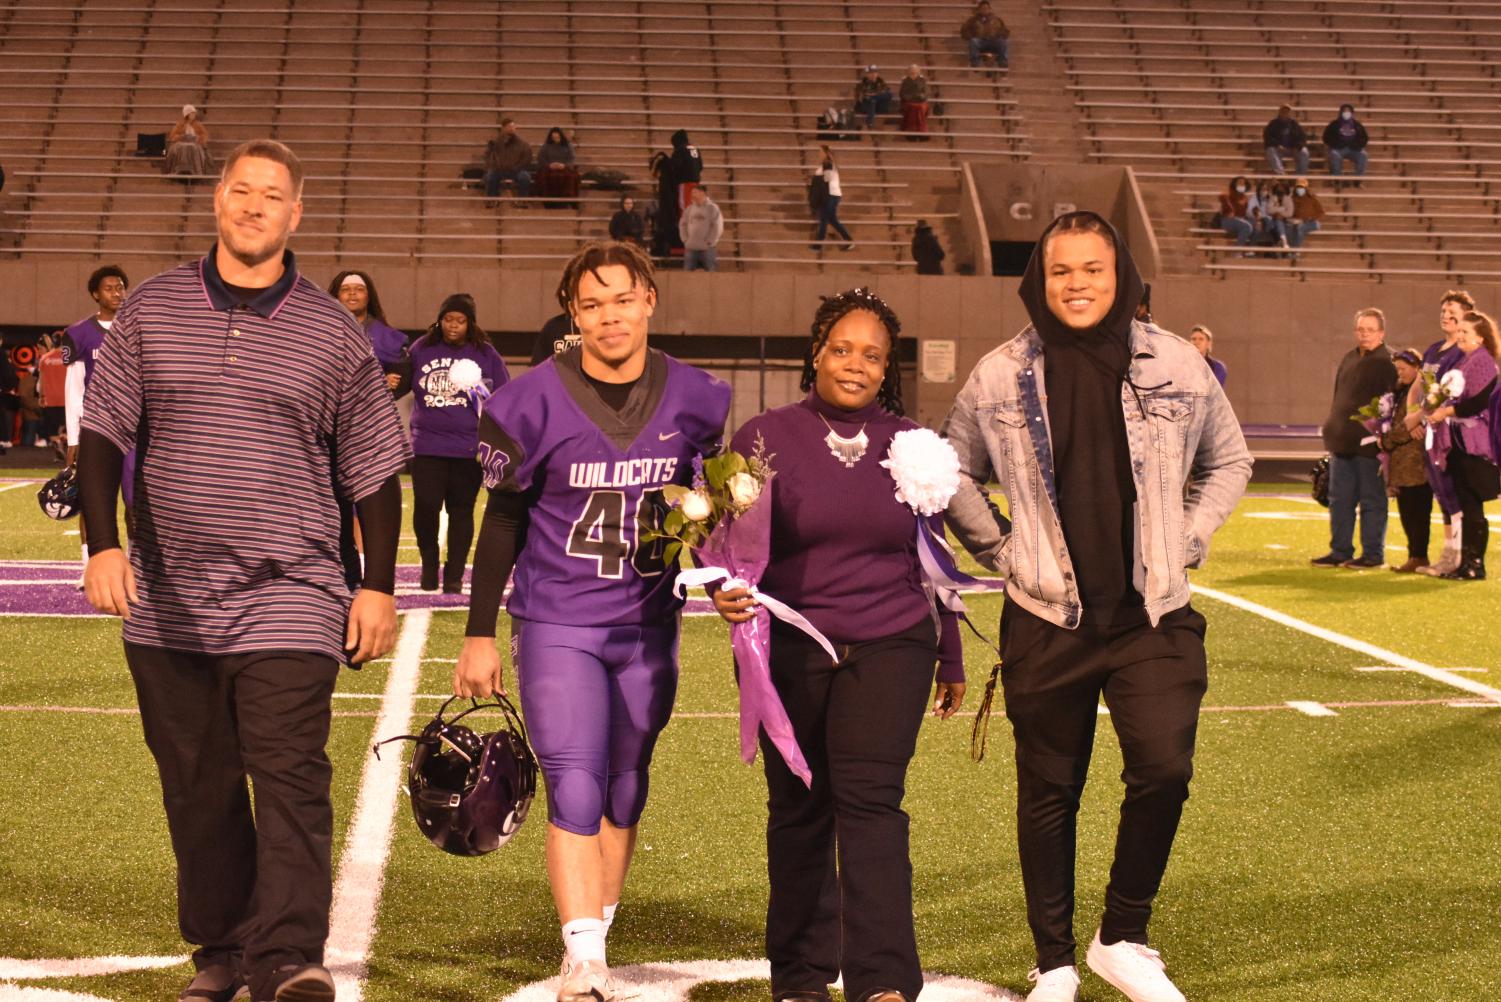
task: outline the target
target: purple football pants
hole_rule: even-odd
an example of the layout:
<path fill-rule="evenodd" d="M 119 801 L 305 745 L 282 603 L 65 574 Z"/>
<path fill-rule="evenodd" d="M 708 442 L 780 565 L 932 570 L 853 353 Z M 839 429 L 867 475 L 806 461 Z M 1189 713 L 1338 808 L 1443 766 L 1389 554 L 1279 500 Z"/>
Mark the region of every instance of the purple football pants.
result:
<path fill-rule="evenodd" d="M 668 721 L 676 694 L 678 625 L 591 627 L 559 625 L 512 618 L 513 650 L 518 676 L 521 702 L 530 740 L 546 781 L 550 823 L 579 835 L 597 835 L 603 817 L 617 827 L 635 826 L 643 812 L 648 792 L 648 769 L 657 736 Z"/>

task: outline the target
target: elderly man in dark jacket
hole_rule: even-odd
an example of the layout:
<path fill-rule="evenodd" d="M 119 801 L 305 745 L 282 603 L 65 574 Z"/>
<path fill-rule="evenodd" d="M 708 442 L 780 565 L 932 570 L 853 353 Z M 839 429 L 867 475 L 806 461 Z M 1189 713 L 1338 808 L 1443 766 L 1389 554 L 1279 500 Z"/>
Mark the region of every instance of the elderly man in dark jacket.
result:
<path fill-rule="evenodd" d="M 1306 136 L 1301 126 L 1294 118 L 1291 107 L 1284 105 L 1279 107 L 1277 116 L 1263 128 L 1263 142 L 1267 162 L 1272 172 L 1280 176 L 1286 173 L 1283 157 L 1295 156 L 1297 168 L 1296 173 L 1302 175 L 1307 173 L 1309 158 Z"/>
<path fill-rule="evenodd" d="M 1322 428 L 1323 444 L 1330 454 L 1329 509 L 1331 536 L 1329 552 L 1310 561 L 1316 567 L 1374 568 L 1385 566 L 1385 535 L 1388 516 L 1387 498 L 1377 455 L 1377 445 L 1360 422 L 1353 420 L 1355 412 L 1392 388 L 1397 375 L 1390 351 L 1385 345 L 1384 313 L 1372 306 L 1355 313 L 1355 347 L 1339 362 L 1330 412 Z M 1358 506 L 1362 553 L 1357 559 L 1352 544 Z"/>

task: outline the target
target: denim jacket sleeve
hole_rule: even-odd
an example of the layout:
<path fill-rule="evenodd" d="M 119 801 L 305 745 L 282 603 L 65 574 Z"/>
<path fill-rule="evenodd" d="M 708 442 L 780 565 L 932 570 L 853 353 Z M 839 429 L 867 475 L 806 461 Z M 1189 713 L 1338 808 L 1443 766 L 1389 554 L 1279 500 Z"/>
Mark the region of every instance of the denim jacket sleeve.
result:
<path fill-rule="evenodd" d="M 1004 576 L 1009 572 L 1007 554 L 1011 525 L 990 500 L 986 488 L 994 472 L 991 454 L 981 428 L 978 405 L 977 374 L 972 374 L 956 399 L 944 423 L 941 433 L 951 444 L 959 457 L 961 475 L 959 487 L 949 504 L 944 520 L 961 544 L 984 566 Z"/>
<path fill-rule="evenodd" d="M 1232 513 L 1250 479 L 1252 468 L 1252 460 L 1239 423 L 1218 381 L 1211 378 L 1206 381 L 1205 416 L 1185 489 L 1184 522 L 1188 537 L 1186 566 L 1199 567 L 1208 555 L 1210 538 Z"/>

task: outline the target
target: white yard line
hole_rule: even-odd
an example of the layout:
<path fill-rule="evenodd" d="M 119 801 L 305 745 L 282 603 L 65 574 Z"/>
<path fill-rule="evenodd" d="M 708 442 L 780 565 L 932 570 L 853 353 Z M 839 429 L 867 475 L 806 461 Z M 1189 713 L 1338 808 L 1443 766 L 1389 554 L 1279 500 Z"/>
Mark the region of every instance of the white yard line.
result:
<path fill-rule="evenodd" d="M 4 484 L 3 486 L 0 486 L 0 493 L 4 493 L 11 490 L 32 485 L 38 481 L 23 480 L 18 482 Z"/>
<path fill-rule="evenodd" d="M 360 1002 L 392 836 L 403 771 L 403 756 L 399 748 L 392 748 L 383 757 L 367 756 L 358 795 L 335 886 L 326 953 L 341 1002 Z M 414 708 L 422 656 L 431 621 L 431 610 L 414 610 L 405 614 L 380 713 L 373 732 L 376 739 L 407 733 Z"/>
<path fill-rule="evenodd" d="M 1310 717 L 1329 717 L 1338 716 L 1337 712 L 1321 703 L 1313 701 L 1292 700 L 1287 702 L 1287 706 Z"/>
<path fill-rule="evenodd" d="M 1309 623 L 1255 602 L 1211 588 L 1194 585 L 1193 592 L 1208 597 L 1382 662 L 1412 672 L 1494 702 L 1501 705 L 1501 690 L 1449 670 L 1438 668 L 1352 637 Z"/>

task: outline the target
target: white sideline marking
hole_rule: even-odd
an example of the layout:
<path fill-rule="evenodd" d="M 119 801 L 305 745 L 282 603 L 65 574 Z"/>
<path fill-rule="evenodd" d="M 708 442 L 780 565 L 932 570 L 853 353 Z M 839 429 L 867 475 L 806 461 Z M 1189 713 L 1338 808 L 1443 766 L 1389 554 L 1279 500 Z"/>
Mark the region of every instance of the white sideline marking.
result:
<path fill-rule="evenodd" d="M 1374 645 L 1312 624 L 1243 598 L 1203 586 L 1193 585 L 1193 593 L 1200 594 L 1334 644 L 1476 695 L 1501 705 L 1501 690 L 1453 672 L 1426 664 Z"/>
<path fill-rule="evenodd" d="M 1366 667 L 1358 667 L 1354 670 L 1362 672 L 1399 672 L 1409 670 L 1405 668 L 1389 666 L 1370 666 Z M 1475 667 L 1450 667 L 1447 671 L 1463 673 L 1487 673 L 1488 669 Z"/>
<path fill-rule="evenodd" d="M 753 980 L 769 981 L 769 963 L 764 960 L 701 960 L 697 961 L 647 964 L 613 968 L 612 972 L 621 990 L 616 997 L 634 1002 L 684 1002 L 694 985 Z M 1020 997 L 1006 990 L 968 979 L 945 975 L 925 974 L 922 995 L 924 1002 L 1020 1002 Z M 558 979 L 554 977 L 527 985 L 505 997 L 503 1002 L 554 1002 Z"/>
<path fill-rule="evenodd" d="M 7 484 L 0 487 L 0 493 L 4 493 L 11 490 L 32 485 L 35 481 L 31 481 L 23 480 L 23 481 Z"/>
<path fill-rule="evenodd" d="M 401 752 L 395 749 L 380 758 L 370 755 L 366 761 L 348 838 L 340 860 L 334 892 L 326 954 L 341 1002 L 361 1002 L 369 948 L 374 934 L 385 866 L 389 854 L 403 765 Z M 406 612 L 374 733 L 376 737 L 406 733 L 413 712 L 422 656 L 431 621 L 431 609 Z"/>
<path fill-rule="evenodd" d="M 0 981 L 26 980 L 52 978 L 97 976 L 124 972 L 174 967 L 188 962 L 188 956 L 102 956 L 92 957 L 37 960 L 0 958 Z M 0 993 L 0 1000 L 6 997 Z"/>
<path fill-rule="evenodd" d="M 1293 700 L 1286 702 L 1287 706 L 1311 717 L 1329 717 L 1338 716 L 1337 712 L 1318 702 L 1310 701 Z"/>

